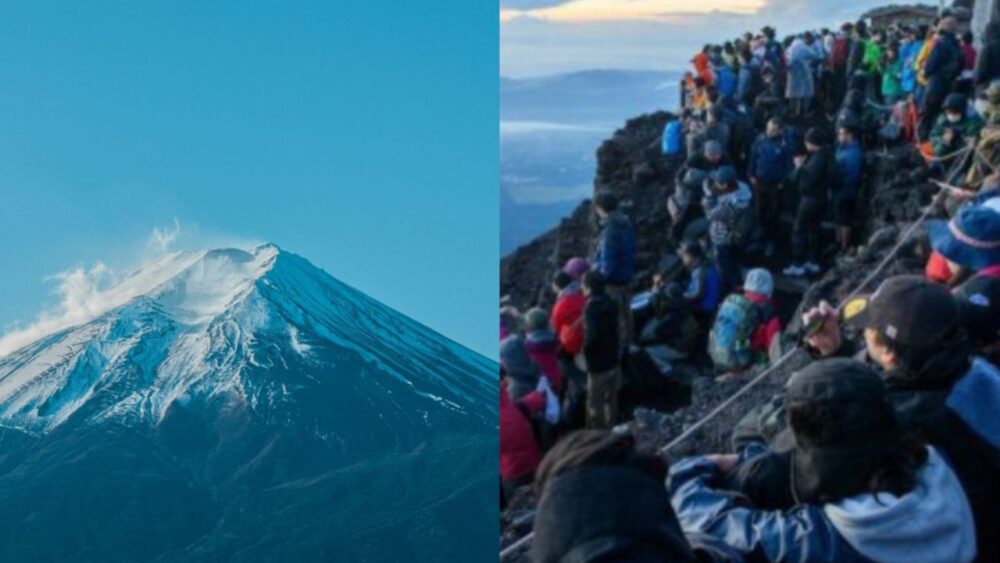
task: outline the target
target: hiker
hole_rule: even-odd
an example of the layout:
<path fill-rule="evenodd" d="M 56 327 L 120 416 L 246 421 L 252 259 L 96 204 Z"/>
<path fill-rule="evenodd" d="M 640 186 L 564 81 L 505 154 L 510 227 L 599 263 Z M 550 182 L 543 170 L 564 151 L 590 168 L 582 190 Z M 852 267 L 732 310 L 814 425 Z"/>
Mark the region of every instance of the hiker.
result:
<path fill-rule="evenodd" d="M 712 72 L 715 79 L 715 85 L 719 95 L 722 97 L 734 97 L 737 92 L 737 78 L 731 66 L 727 65 L 724 61 L 717 59 L 712 65 Z"/>
<path fill-rule="evenodd" d="M 573 281 L 578 282 L 582 281 L 582 276 L 592 269 L 590 264 L 584 257 L 571 257 L 565 264 L 562 271 L 569 275 Z"/>
<path fill-rule="evenodd" d="M 543 309 L 535 307 L 529 310 L 525 316 L 526 333 L 525 338 L 525 348 L 530 358 L 540 370 L 542 375 L 548 380 L 550 387 L 556 395 L 561 395 L 564 388 L 563 376 L 559 361 L 559 349 L 560 345 L 556 335 L 550 327 L 549 320 L 549 313 Z"/>
<path fill-rule="evenodd" d="M 727 381 L 735 378 L 757 362 L 766 362 L 774 338 L 780 334 L 781 326 L 772 301 L 773 279 L 768 271 L 763 269 L 754 269 L 748 272 L 743 291 L 729 296 L 722 302 L 709 335 L 708 352 L 717 370 L 723 374 L 718 381 Z"/>
<path fill-rule="evenodd" d="M 760 61 L 754 56 L 750 50 L 745 48 L 739 52 L 739 56 L 740 67 L 738 77 L 738 84 L 736 98 L 737 102 L 747 108 L 752 108 L 758 95 L 763 91 L 764 87 L 763 79 L 761 74 L 762 70 Z"/>
<path fill-rule="evenodd" d="M 922 48 L 927 32 L 926 26 L 921 26 L 909 30 L 907 37 L 899 49 L 899 58 L 902 64 L 901 75 L 901 85 L 905 95 L 915 94 L 917 86 L 917 70 L 915 67 L 916 59 Z"/>
<path fill-rule="evenodd" d="M 781 209 L 780 190 L 793 169 L 794 147 L 780 117 L 774 117 L 767 121 L 766 131 L 759 136 L 754 144 L 749 162 L 748 173 L 752 185 L 758 223 L 762 228 L 767 241 L 767 256 L 773 255 L 775 245 L 780 237 L 780 213 Z"/>
<path fill-rule="evenodd" d="M 607 295 L 604 277 L 597 271 L 591 271 L 584 276 L 582 286 L 587 302 L 584 311 L 584 341 L 583 352 L 586 360 L 587 372 L 587 410 L 586 423 L 588 429 L 610 429 L 617 421 L 618 392 L 621 386 L 620 358 L 622 349 L 619 332 L 619 305 Z"/>
<path fill-rule="evenodd" d="M 642 346 L 666 346 L 669 350 L 672 359 L 686 359 L 696 352 L 700 334 L 699 324 L 693 313 L 690 305 L 684 297 L 684 288 L 677 282 L 667 282 L 659 272 L 654 278 L 654 284 L 650 302 L 654 316 L 648 320 L 642 330 L 639 341 Z"/>
<path fill-rule="evenodd" d="M 977 51 L 974 45 L 973 37 L 973 33 L 967 30 L 961 35 L 960 42 L 963 63 L 960 77 L 954 86 L 954 91 L 959 92 L 967 96 L 974 96 L 974 80 L 977 57 Z"/>
<path fill-rule="evenodd" d="M 710 319 L 715 312 L 721 300 L 721 283 L 718 272 L 713 264 L 705 258 L 705 254 L 701 245 L 696 241 L 684 241 L 678 250 L 678 254 L 687 273 L 689 281 L 683 295 L 684 299 L 690 304 L 696 316 L 703 320 Z M 707 327 L 707 322 L 702 324 Z"/>
<path fill-rule="evenodd" d="M 631 320 L 629 284 L 631 283 L 634 271 L 636 244 L 634 230 L 631 222 L 619 208 L 619 199 L 611 192 L 601 192 L 595 198 L 595 209 L 601 225 L 601 230 L 598 236 L 596 254 L 592 262 L 594 270 L 600 273 L 605 283 L 607 296 L 613 300 L 618 308 L 619 326 L 617 333 L 622 340 L 619 345 L 623 345 L 630 340 L 631 330 Z"/>
<path fill-rule="evenodd" d="M 742 250 L 749 241 L 752 229 L 752 193 L 746 184 L 738 180 L 736 169 L 731 166 L 723 166 L 711 174 L 712 188 L 703 200 L 703 208 L 710 223 L 709 234 L 723 290 L 728 291 L 740 285 L 742 278 L 740 259 Z"/>
<path fill-rule="evenodd" d="M 974 112 L 968 112 L 967 99 L 963 94 L 953 93 L 948 95 L 943 104 L 944 113 L 937 120 L 930 134 L 930 139 L 934 154 L 938 158 L 952 156 L 936 163 L 940 168 L 947 170 L 959 156 L 953 154 L 969 145 L 974 144 L 983 126 L 983 119 Z"/>
<path fill-rule="evenodd" d="M 501 388 L 499 415 L 499 445 L 500 455 L 499 466 L 501 482 L 501 511 L 519 488 L 531 483 L 541 458 L 541 451 L 530 419 L 545 409 L 545 397 L 537 390 L 517 400 L 510 398 L 508 392 Z"/>
<path fill-rule="evenodd" d="M 851 49 L 853 29 L 853 23 L 844 23 L 839 32 L 834 36 L 832 46 L 828 49 L 831 69 L 831 86 L 829 90 L 829 101 L 826 111 L 831 114 L 839 104 L 846 92 L 848 76 L 848 61 Z"/>
<path fill-rule="evenodd" d="M 939 25 L 934 43 L 923 69 L 923 74 L 926 78 L 927 84 L 923 102 L 921 125 L 921 138 L 927 138 L 933 125 L 937 120 L 946 97 L 951 90 L 951 86 L 961 73 L 963 62 L 961 49 L 955 36 L 957 22 L 954 17 L 949 16 L 942 19 Z"/>
<path fill-rule="evenodd" d="M 862 64 L 865 52 L 867 42 L 869 41 L 867 24 L 863 20 L 857 22 L 853 27 L 853 32 L 847 64 L 847 76 L 849 80 L 853 77 L 860 71 L 864 71 Z"/>
<path fill-rule="evenodd" d="M 539 384 L 540 376 L 539 368 L 531 359 L 525 346 L 524 337 L 518 333 L 514 333 L 503 340 L 500 345 L 500 360 L 505 375 L 507 392 L 513 400 L 517 400 L 536 390 Z"/>
<path fill-rule="evenodd" d="M 843 125 L 838 129 L 838 146 L 835 158 L 838 170 L 836 188 L 833 195 L 834 218 L 836 226 L 836 236 L 838 245 L 841 251 L 845 251 L 851 246 L 851 228 L 854 221 L 858 197 L 860 193 L 861 175 L 863 163 L 863 155 L 860 143 L 857 137 L 857 133 L 851 126 Z"/>
<path fill-rule="evenodd" d="M 684 139 L 683 122 L 676 117 L 671 119 L 665 124 L 661 140 L 661 151 L 662 155 L 668 158 L 678 158 L 683 156 L 684 150 Z"/>
<path fill-rule="evenodd" d="M 519 332 L 521 327 L 521 315 L 517 308 L 510 306 L 503 306 L 500 310 L 500 340 L 501 342 L 509 336 Z"/>
<path fill-rule="evenodd" d="M 708 86 L 714 84 L 714 76 L 711 70 L 709 59 L 709 52 L 711 48 L 709 45 L 705 45 L 701 52 L 698 53 L 691 61 L 694 66 L 697 77 L 703 81 L 703 86 Z"/>
<path fill-rule="evenodd" d="M 581 351 L 583 337 L 582 324 L 582 314 L 586 301 L 578 280 L 564 270 L 556 273 L 553 280 L 553 288 L 558 294 L 550 315 L 550 326 L 557 336 L 562 350 L 570 359 Z"/>
<path fill-rule="evenodd" d="M 802 38 L 796 38 L 789 49 L 787 54 L 788 62 L 788 71 L 786 97 L 789 101 L 791 114 L 797 117 L 805 116 L 810 110 L 811 101 L 815 94 L 815 87 L 812 66 L 817 59 L 815 51 L 809 47 Z"/>
<path fill-rule="evenodd" d="M 1000 561 L 1000 539 L 995 532 L 1000 524 L 1000 490 L 995 486 L 1000 480 L 1000 428 L 996 423 L 997 406 L 1000 402 L 1000 371 L 984 359 L 976 357 L 961 322 L 958 304 L 946 288 L 917 276 L 895 276 L 884 281 L 873 294 L 845 303 L 842 317 L 824 301 L 803 315 L 803 325 L 819 327 L 805 341 L 818 357 L 848 356 L 854 353 L 850 342 L 842 337 L 841 322 L 864 330 L 866 358 L 878 366 L 903 429 L 917 435 L 941 451 L 959 476 L 976 516 L 977 541 L 982 561 Z M 788 442 L 779 436 L 771 442 Z"/>
<path fill-rule="evenodd" d="M 536 483 L 539 500 L 532 547 L 532 561 L 539 563 L 594 563 L 616 561 L 641 562 L 703 563 L 741 560 L 739 554 L 719 541 L 701 534 L 686 538 L 679 525 L 664 484 L 668 469 L 665 459 L 653 452 L 639 449 L 632 435 L 587 430 L 575 432 L 567 436 L 549 451 L 539 466 Z"/>
<path fill-rule="evenodd" d="M 835 168 L 835 159 L 823 132 L 815 127 L 806 132 L 805 143 L 807 155 L 794 157 L 796 167 L 791 180 L 798 190 L 800 198 L 793 226 L 792 243 L 792 251 L 794 262 L 783 271 L 784 276 L 799 277 L 818 274 L 822 271 L 819 265 L 821 224 L 827 201 L 827 196 Z"/>
<path fill-rule="evenodd" d="M 987 25 L 984 37 L 985 41 L 981 52 L 978 57 L 974 74 L 974 83 L 977 90 L 981 91 L 988 87 L 993 80 L 1000 80 L 1000 21 L 992 21 Z"/>
<path fill-rule="evenodd" d="M 900 58 L 900 54 L 897 47 L 891 46 L 885 51 L 885 61 L 883 65 L 883 70 L 881 84 L 881 94 L 884 105 L 893 106 L 904 97 L 905 93 L 902 83 L 903 77 L 903 64 Z"/>
<path fill-rule="evenodd" d="M 766 468 L 766 481 L 778 490 L 762 503 L 744 492 L 754 490 L 755 474 L 736 481 L 744 495 L 730 490 L 724 484 L 745 471 L 737 455 L 719 455 L 690 458 L 672 465 L 667 482 L 680 523 L 686 533 L 702 532 L 725 542 L 751 560 L 779 562 L 905 561 L 909 563 L 971 562 L 977 554 L 973 515 L 958 478 L 942 454 L 907 435 L 894 414 L 885 386 L 873 370 L 853 360 L 836 359 L 813 363 L 792 375 L 786 386 L 785 403 L 794 440 L 790 453 L 763 453 L 743 463 Z M 766 509 L 765 504 L 786 506 Z"/>

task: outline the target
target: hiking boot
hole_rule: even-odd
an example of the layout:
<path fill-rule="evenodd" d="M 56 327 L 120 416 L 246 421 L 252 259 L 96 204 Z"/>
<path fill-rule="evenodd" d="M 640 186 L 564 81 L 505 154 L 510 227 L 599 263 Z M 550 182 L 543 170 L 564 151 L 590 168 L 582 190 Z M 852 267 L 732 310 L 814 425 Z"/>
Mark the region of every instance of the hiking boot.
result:
<path fill-rule="evenodd" d="M 784 276 L 792 278 L 802 277 L 806 275 L 805 267 L 793 264 L 783 270 L 782 272 Z"/>
<path fill-rule="evenodd" d="M 822 270 L 819 265 L 813 262 L 808 262 L 802 266 L 802 270 L 804 271 L 805 275 L 814 276 L 820 274 Z"/>

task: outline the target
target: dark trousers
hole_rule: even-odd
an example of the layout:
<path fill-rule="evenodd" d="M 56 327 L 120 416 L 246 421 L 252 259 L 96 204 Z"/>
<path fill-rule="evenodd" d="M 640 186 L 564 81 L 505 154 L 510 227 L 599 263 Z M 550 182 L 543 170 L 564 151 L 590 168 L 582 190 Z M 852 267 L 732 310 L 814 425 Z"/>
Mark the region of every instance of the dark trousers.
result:
<path fill-rule="evenodd" d="M 724 295 L 741 286 L 743 281 L 739 256 L 739 249 L 729 244 L 715 246 L 715 253 L 716 265 Z"/>
<path fill-rule="evenodd" d="M 826 202 L 818 198 L 802 197 L 799 203 L 794 223 L 792 239 L 792 253 L 795 260 L 800 263 L 809 262 L 818 262 L 819 256 L 819 241 L 822 218 Z"/>
<path fill-rule="evenodd" d="M 776 182 L 766 182 L 760 181 L 758 185 L 754 198 L 756 204 L 757 220 L 767 242 L 776 243 L 780 240 L 780 211 L 781 207 L 779 195 L 780 183 Z"/>

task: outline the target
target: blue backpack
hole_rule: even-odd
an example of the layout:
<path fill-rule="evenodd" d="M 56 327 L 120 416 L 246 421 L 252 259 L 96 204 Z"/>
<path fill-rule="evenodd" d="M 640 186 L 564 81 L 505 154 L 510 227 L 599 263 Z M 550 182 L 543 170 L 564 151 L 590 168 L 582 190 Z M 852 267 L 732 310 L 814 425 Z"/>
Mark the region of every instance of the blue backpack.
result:
<path fill-rule="evenodd" d="M 740 294 L 733 294 L 726 298 L 719 310 L 709 336 L 709 354 L 715 366 L 728 371 L 742 369 L 752 365 L 754 358 L 751 343 L 753 333 L 759 323 L 759 313 L 756 306 L 744 296 Z"/>
<path fill-rule="evenodd" d="M 722 96 L 734 96 L 737 91 L 738 83 L 737 78 L 731 69 L 725 66 L 716 69 L 716 82 L 718 93 Z"/>
<path fill-rule="evenodd" d="M 674 119 L 666 124 L 662 138 L 662 154 L 668 156 L 678 156 L 683 152 L 684 144 L 684 135 L 682 125 L 680 119 Z"/>

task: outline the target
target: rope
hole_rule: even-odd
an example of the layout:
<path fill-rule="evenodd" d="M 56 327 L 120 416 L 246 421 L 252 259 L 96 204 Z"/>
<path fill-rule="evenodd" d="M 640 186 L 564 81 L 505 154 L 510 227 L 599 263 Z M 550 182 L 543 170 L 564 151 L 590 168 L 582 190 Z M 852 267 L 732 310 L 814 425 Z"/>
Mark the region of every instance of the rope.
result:
<path fill-rule="evenodd" d="M 742 387 L 662 448 L 659 453 L 665 454 L 689 438 L 696 432 L 785 363 L 788 359 L 798 351 L 800 347 L 795 347 L 787 352 Z M 936 207 L 937 202 L 946 192 L 942 190 L 933 199 L 917 220 L 913 222 L 874 270 L 850 293 L 842 301 L 836 310 L 839 312 L 844 303 L 848 302 L 859 294 L 869 284 L 877 277 L 921 225 L 925 222 Z M 532 540 L 535 532 L 532 531 L 502 550 L 499 555 L 500 561 L 512 554 Z"/>

